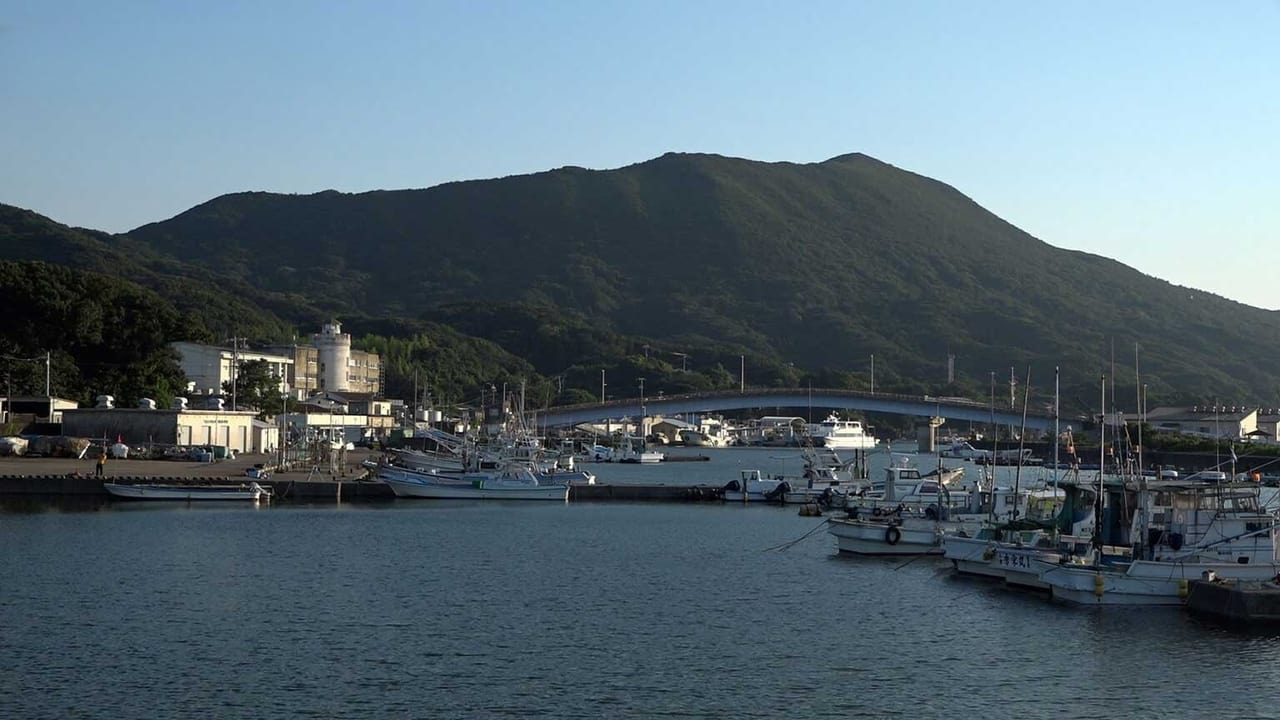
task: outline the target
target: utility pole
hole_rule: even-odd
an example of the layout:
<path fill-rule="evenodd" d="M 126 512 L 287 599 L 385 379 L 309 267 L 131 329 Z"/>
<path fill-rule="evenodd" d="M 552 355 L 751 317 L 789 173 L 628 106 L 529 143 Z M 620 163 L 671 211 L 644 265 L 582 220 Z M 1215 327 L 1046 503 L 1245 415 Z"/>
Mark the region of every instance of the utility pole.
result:
<path fill-rule="evenodd" d="M 646 422 L 647 412 L 645 404 L 645 392 L 644 390 L 645 378 L 641 377 L 638 380 L 640 391 L 641 413 L 639 431 L 642 439 L 647 436 L 646 429 Z"/>
<path fill-rule="evenodd" d="M 605 371 L 602 367 L 601 372 L 601 382 L 600 401 L 603 406 L 606 400 L 605 390 L 606 386 L 605 377 Z"/>
<path fill-rule="evenodd" d="M 231 388 L 231 411 L 237 410 L 237 399 L 236 401 L 238 381 L 239 343 L 246 339 L 234 336 L 229 339 L 233 346 L 233 353 L 230 372 Z"/>
<path fill-rule="evenodd" d="M 745 355 L 740 355 L 740 393 L 745 393 Z"/>
<path fill-rule="evenodd" d="M 875 369 L 874 354 L 870 354 L 870 392 L 873 396 L 875 392 Z"/>

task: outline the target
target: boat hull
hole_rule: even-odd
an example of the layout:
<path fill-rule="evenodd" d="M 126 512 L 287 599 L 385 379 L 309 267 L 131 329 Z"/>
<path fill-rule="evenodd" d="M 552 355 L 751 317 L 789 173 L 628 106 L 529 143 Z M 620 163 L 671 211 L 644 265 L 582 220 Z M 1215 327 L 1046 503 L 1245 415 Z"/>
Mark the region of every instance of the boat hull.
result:
<path fill-rule="evenodd" d="M 833 519 L 828 522 L 828 532 L 836 538 L 838 550 L 845 553 L 882 556 L 905 555 L 940 555 L 942 551 L 939 528 L 932 522 L 921 524 L 906 522 L 900 524 L 871 520 Z"/>
<path fill-rule="evenodd" d="M 1004 572 L 992 563 L 995 553 L 995 541 L 985 538 L 964 537 L 957 535 L 947 535 L 942 540 L 944 558 L 951 561 L 955 569 L 962 574 L 1004 579 Z"/>
<path fill-rule="evenodd" d="M 256 483 L 245 485 L 197 486 L 150 484 L 128 484 L 104 483 L 103 486 L 114 498 L 134 500 L 228 501 L 258 501 L 270 499 L 270 491 Z"/>
<path fill-rule="evenodd" d="M 1201 579 L 1207 572 L 1212 572 L 1224 580 L 1267 580 L 1275 577 L 1280 570 L 1280 563 L 1241 564 L 1233 563 L 1184 563 L 1149 561 L 1130 562 L 1124 569 L 1103 568 L 1099 570 L 1089 566 L 1062 565 L 1047 570 L 1040 575 L 1040 580 L 1049 586 L 1054 599 L 1073 604 L 1105 606 L 1117 605 L 1156 606 L 1176 606 L 1184 603 L 1189 581 Z"/>
<path fill-rule="evenodd" d="M 814 445 L 835 450 L 870 450 L 876 447 L 878 442 L 874 436 L 843 436 L 827 437 L 820 436 L 813 438 Z"/>
<path fill-rule="evenodd" d="M 1039 577 L 1046 569 L 1056 566 L 1061 556 L 1058 552 L 1049 549 L 1003 545 L 999 545 L 996 549 L 992 564 L 1000 569 L 1007 585 L 1024 588 L 1045 591 L 1049 590 L 1049 585 Z"/>
<path fill-rule="evenodd" d="M 387 481 L 397 497 L 412 498 L 441 499 L 518 500 L 544 500 L 564 502 L 568 500 L 569 486 L 541 486 L 529 488 L 491 488 L 457 485 L 413 485 Z"/>

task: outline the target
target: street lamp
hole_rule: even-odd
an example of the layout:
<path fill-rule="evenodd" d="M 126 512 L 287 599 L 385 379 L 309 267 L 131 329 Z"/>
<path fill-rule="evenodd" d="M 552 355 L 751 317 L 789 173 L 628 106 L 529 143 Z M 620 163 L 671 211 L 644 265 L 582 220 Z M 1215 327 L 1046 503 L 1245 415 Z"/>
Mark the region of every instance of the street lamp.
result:
<path fill-rule="evenodd" d="M 645 424 L 647 413 L 645 405 L 645 395 L 644 388 L 645 378 L 641 377 L 638 381 L 640 389 L 641 414 L 640 425 L 640 433 L 642 438 L 647 436 Z"/>

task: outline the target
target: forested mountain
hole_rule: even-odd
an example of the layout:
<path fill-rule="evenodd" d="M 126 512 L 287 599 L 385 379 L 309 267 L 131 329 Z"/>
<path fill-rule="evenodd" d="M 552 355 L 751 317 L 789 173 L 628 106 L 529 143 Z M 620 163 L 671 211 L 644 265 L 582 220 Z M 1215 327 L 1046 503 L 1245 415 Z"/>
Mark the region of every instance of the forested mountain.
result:
<path fill-rule="evenodd" d="M 692 386 L 732 384 L 744 355 L 752 384 L 866 385 L 873 353 L 878 388 L 987 396 L 991 375 L 1006 384 L 1012 367 L 1022 382 L 1028 367 L 1041 397 L 1051 392 L 1053 367 L 1061 366 L 1067 395 L 1085 406 L 1114 359 L 1121 394 L 1132 396 L 1134 347 L 1154 400 L 1280 404 L 1280 382 L 1268 359 L 1280 351 L 1280 321 L 1276 314 L 1155 279 L 1107 258 L 1050 247 L 986 211 L 954 188 L 859 154 L 813 164 L 765 163 L 708 155 L 669 154 L 647 162 L 606 172 L 571 167 L 530 175 L 446 184 L 430 189 L 301 195 L 242 193 L 219 197 L 172 218 L 117 236 L 67 229 L 82 252 L 137 266 L 138 281 L 177 303 L 182 293 L 163 284 L 181 277 L 202 292 L 229 293 L 247 300 L 254 311 L 305 330 L 328 315 L 343 318 L 357 335 L 387 320 L 413 332 L 446 326 L 528 361 L 543 378 L 596 394 L 600 367 L 660 375 L 673 384 L 687 362 Z M 945 384 L 948 354 L 954 356 L 956 383 Z"/>

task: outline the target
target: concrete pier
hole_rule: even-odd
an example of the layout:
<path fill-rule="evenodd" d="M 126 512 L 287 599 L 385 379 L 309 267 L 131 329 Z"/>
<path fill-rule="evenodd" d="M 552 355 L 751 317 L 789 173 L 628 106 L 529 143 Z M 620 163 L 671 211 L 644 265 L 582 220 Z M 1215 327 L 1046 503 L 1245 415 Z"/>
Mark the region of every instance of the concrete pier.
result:
<path fill-rule="evenodd" d="M 1195 580 L 1190 582 L 1186 605 L 1189 611 L 1237 623 L 1250 624 L 1280 624 L 1280 585 L 1274 582 L 1207 580 Z"/>
<path fill-rule="evenodd" d="M 359 480 L 364 474 L 356 459 L 346 475 L 333 475 L 307 469 L 271 473 L 267 479 L 250 478 L 245 471 L 266 460 L 261 456 L 245 456 L 236 460 L 205 463 L 152 460 L 109 460 L 104 478 L 94 477 L 95 460 L 70 458 L 0 458 L 0 497 L 19 498 L 110 498 L 102 482 L 182 484 L 237 484 L 255 481 L 272 489 L 276 502 L 338 502 L 385 501 L 395 497 L 389 485 L 375 480 Z M 596 485 L 573 486 L 570 491 L 570 501 L 637 501 L 660 502 L 717 501 L 721 499 L 721 488 L 708 486 L 692 487 L 676 485 Z"/>

